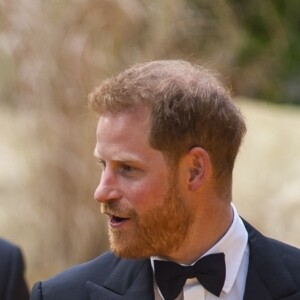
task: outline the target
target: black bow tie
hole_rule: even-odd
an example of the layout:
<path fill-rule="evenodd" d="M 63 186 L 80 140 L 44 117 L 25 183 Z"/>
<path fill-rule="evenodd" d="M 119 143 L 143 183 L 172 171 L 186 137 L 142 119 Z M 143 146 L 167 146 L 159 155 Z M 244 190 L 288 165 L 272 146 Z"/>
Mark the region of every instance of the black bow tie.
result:
<path fill-rule="evenodd" d="M 196 277 L 203 287 L 213 294 L 219 296 L 222 290 L 225 280 L 226 274 L 225 257 L 224 253 L 218 253 L 205 256 L 197 261 L 193 266 L 182 266 L 174 262 L 157 260 L 154 261 L 155 275 L 157 284 L 165 300 L 174 300 L 183 288 L 187 279 Z"/>

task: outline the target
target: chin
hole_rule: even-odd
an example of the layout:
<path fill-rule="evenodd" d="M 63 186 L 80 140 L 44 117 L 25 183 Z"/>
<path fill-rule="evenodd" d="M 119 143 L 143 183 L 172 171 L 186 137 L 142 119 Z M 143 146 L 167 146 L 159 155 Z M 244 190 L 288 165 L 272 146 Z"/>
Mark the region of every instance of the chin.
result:
<path fill-rule="evenodd" d="M 148 258 L 152 255 L 147 255 L 147 254 L 132 248 L 124 247 L 115 247 L 111 246 L 111 250 L 116 256 L 127 259 L 139 259 Z"/>
<path fill-rule="evenodd" d="M 128 245 L 128 241 L 126 246 L 125 243 L 121 243 L 111 242 L 110 244 L 110 248 L 111 250 L 116 256 L 127 259 L 141 259 L 148 258 L 153 255 L 153 253 L 147 249 L 140 247 L 136 245 Z"/>
<path fill-rule="evenodd" d="M 131 259 L 140 259 L 149 257 L 152 255 L 149 250 L 144 243 L 137 238 L 136 235 L 123 234 L 122 235 L 120 231 L 116 231 L 114 232 L 110 231 L 109 236 L 110 248 L 113 253 L 117 256 L 122 258 Z"/>

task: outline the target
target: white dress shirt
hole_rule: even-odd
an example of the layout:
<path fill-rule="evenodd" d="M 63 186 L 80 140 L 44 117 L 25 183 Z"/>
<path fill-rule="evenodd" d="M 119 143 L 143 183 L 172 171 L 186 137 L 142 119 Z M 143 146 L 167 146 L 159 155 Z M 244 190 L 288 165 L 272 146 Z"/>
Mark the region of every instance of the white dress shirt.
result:
<path fill-rule="evenodd" d="M 198 282 L 196 278 L 188 279 L 182 291 L 176 299 L 177 300 L 232 300 L 243 299 L 246 282 L 249 260 L 248 234 L 242 221 L 238 214 L 234 205 L 232 203 L 233 215 L 233 221 L 230 227 L 224 236 L 210 249 L 203 255 L 200 258 L 207 255 L 222 252 L 225 254 L 226 274 L 225 282 L 220 296 L 218 297 L 204 289 L 202 285 Z M 164 300 L 163 296 L 162 296 L 154 278 L 154 286 L 155 300 Z M 151 264 L 154 273 L 154 260 L 162 258 L 156 257 L 151 257 Z"/>

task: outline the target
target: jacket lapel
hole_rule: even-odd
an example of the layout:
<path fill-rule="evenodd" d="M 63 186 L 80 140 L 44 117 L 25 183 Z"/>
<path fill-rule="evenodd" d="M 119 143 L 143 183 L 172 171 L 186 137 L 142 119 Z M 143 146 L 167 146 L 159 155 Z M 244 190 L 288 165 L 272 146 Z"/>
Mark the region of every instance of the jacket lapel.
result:
<path fill-rule="evenodd" d="M 153 281 L 152 269 L 149 260 L 120 260 L 119 262 L 111 272 L 104 283 L 97 283 L 88 281 L 86 284 L 89 294 L 91 300 L 106 300 L 133 299 L 154 300 Z"/>
<path fill-rule="evenodd" d="M 293 279 L 279 251 L 275 246 L 273 242 L 262 235 L 244 220 L 244 223 L 249 235 L 249 243 L 250 251 L 249 264 L 244 299 L 245 300 L 262 300 L 283 299 L 287 300 L 300 299 L 300 295 L 297 291 L 297 289 Z"/>

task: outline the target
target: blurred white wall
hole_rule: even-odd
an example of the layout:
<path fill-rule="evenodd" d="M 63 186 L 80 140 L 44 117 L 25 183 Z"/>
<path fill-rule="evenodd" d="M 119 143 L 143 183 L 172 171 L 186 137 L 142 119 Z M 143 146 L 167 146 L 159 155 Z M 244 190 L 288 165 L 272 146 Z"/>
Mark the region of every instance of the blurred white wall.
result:
<path fill-rule="evenodd" d="M 253 223 L 266 234 L 297 246 L 300 247 L 300 133 L 300 107 L 286 106 L 279 106 L 243 99 L 237 102 L 246 118 L 248 129 L 244 142 L 238 157 L 234 173 L 234 202 L 239 209 L 241 215 Z"/>

